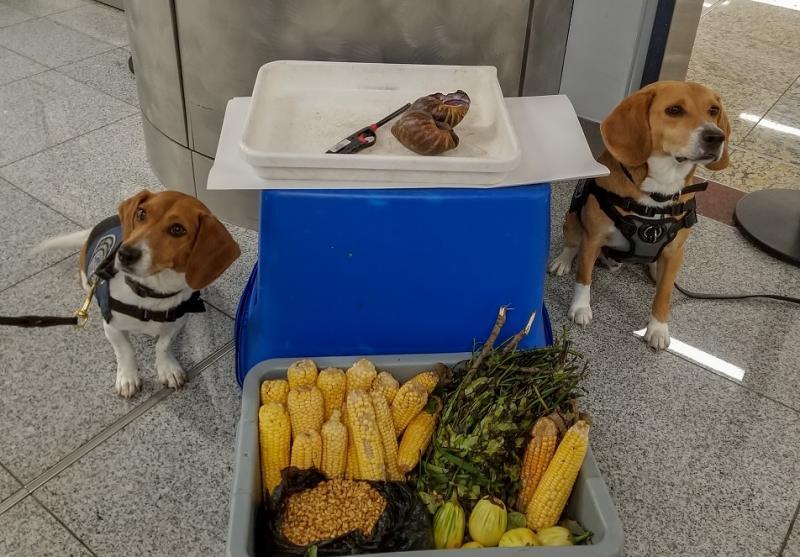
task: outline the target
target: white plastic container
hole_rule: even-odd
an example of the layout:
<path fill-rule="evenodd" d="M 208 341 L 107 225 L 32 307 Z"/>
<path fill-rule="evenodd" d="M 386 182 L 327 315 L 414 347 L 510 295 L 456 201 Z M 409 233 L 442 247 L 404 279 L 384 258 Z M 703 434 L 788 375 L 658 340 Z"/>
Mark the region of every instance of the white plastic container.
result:
<path fill-rule="evenodd" d="M 260 177 L 271 179 L 341 182 L 388 181 L 434 184 L 497 184 L 521 162 L 521 150 L 507 111 L 494 67 L 412 65 L 298 61 L 275 61 L 260 67 L 241 141 L 242 155 Z M 460 89 L 467 91 L 472 102 L 466 117 L 455 129 L 460 141 L 457 148 L 438 156 L 420 156 L 405 148 L 390 132 L 392 121 L 380 128 L 376 144 L 356 155 L 325 154 L 330 147 L 357 130 L 373 123 L 419 97 L 436 92 L 448 93 Z"/>

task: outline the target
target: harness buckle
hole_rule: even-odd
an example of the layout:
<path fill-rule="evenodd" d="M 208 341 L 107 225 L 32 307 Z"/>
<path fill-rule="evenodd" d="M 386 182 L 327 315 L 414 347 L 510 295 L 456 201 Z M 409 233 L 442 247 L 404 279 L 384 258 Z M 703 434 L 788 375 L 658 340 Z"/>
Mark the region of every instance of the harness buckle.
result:
<path fill-rule="evenodd" d="M 77 320 L 76 326 L 79 328 L 84 328 L 87 324 L 89 320 L 89 314 L 88 312 L 92 301 L 100 281 L 96 279 L 90 284 L 90 288 L 84 301 L 80 308 L 73 313 Z"/>

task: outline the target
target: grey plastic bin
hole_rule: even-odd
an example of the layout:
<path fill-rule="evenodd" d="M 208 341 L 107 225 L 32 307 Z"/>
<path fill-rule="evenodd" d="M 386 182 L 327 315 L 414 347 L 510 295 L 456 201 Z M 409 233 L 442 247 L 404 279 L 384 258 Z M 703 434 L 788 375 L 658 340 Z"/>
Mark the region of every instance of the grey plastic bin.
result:
<path fill-rule="evenodd" d="M 260 403 L 260 384 L 265 380 L 285 376 L 286 370 L 295 359 L 273 359 L 259 363 L 247 374 L 243 387 L 241 415 L 237 431 L 235 468 L 228 530 L 227 557 L 245 557 L 254 555 L 254 537 L 256 512 L 262 500 L 258 432 L 258 411 Z M 592 545 L 560 548 L 491 548 L 471 550 L 469 554 L 478 557 L 507 557 L 512 554 L 528 554 L 545 557 L 617 557 L 623 554 L 623 530 L 613 503 L 590 450 L 583 464 L 566 512 L 594 533 Z M 380 369 L 388 371 L 402 381 L 437 362 L 452 364 L 471 357 L 464 353 L 387 356 L 371 356 L 370 360 Z M 348 367 L 360 357 L 340 357 L 314 358 L 319 367 Z M 439 550 L 404 552 L 407 557 L 432 557 L 445 554 Z"/>

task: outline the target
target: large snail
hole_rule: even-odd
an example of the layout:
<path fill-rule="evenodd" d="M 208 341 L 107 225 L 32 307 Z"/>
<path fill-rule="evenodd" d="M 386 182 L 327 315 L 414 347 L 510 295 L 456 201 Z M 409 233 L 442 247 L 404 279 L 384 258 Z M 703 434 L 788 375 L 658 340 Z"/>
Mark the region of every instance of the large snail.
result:
<path fill-rule="evenodd" d="M 409 109 L 393 126 L 391 130 L 393 134 L 404 146 L 421 155 L 437 155 L 452 149 L 458 145 L 459 140 L 452 128 L 462 121 L 470 106 L 470 99 L 466 92 L 459 90 L 450 94 L 436 93 L 422 97 L 416 100 Z"/>

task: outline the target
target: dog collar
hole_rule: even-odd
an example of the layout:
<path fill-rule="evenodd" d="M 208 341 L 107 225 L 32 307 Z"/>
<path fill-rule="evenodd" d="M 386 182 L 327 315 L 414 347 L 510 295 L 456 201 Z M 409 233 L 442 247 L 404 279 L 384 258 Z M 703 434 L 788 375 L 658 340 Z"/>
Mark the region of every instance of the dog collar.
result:
<path fill-rule="evenodd" d="M 137 296 L 147 298 L 166 299 L 180 294 L 180 290 L 175 292 L 167 293 L 160 292 L 149 287 L 141 283 L 126 275 L 124 278 L 125 282 Z"/>
<path fill-rule="evenodd" d="M 203 301 L 200 296 L 200 292 L 194 291 L 190 298 L 175 307 L 163 311 L 155 310 L 151 310 L 124 303 L 112 297 L 109 298 L 109 309 L 118 312 L 142 321 L 167 322 L 173 322 L 179 319 L 188 313 L 200 313 L 205 312 L 205 306 Z"/>
<path fill-rule="evenodd" d="M 665 194 L 657 192 L 643 192 L 648 194 L 650 198 L 657 202 L 661 203 L 670 201 L 673 203 L 677 203 L 682 195 L 689 193 L 704 191 L 708 188 L 708 182 L 703 182 L 701 183 L 688 186 L 673 194 Z M 630 172 L 622 163 L 619 163 L 623 173 L 629 181 L 635 185 L 637 185 Z"/>

